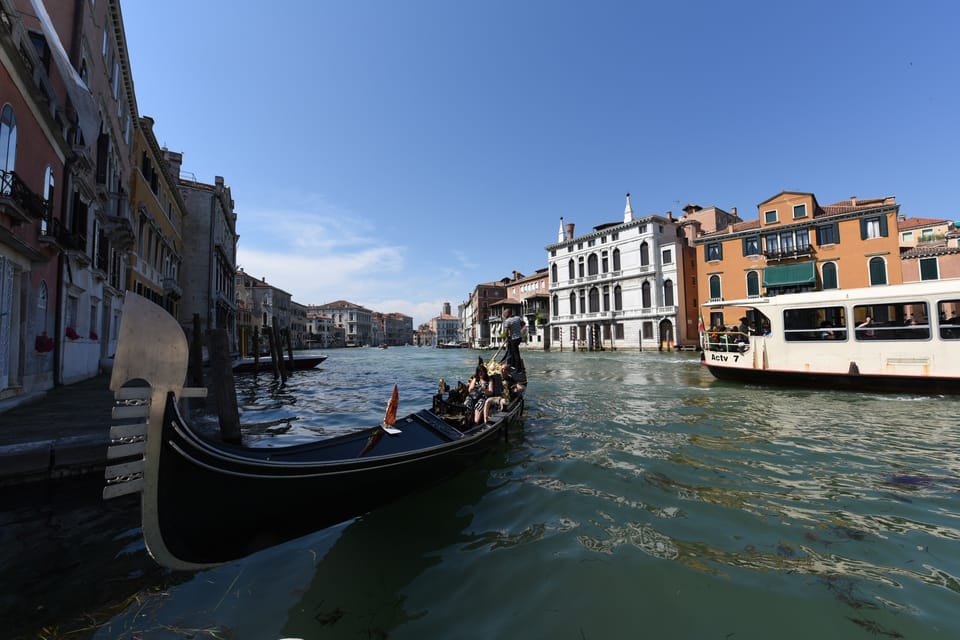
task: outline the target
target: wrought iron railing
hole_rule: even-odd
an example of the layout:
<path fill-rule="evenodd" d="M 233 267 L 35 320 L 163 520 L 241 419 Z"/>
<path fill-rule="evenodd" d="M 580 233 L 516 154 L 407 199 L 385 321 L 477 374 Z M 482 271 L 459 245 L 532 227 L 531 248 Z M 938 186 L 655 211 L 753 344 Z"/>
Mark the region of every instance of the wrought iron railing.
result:
<path fill-rule="evenodd" d="M 767 250 L 762 253 L 769 260 L 780 260 L 810 257 L 815 253 L 812 245 L 801 246 L 789 249 Z"/>
<path fill-rule="evenodd" d="M 8 198 L 17 204 L 22 211 L 34 219 L 42 219 L 48 211 L 48 201 L 30 189 L 19 177 L 14 171 L 0 171 L 0 197 Z"/>
<path fill-rule="evenodd" d="M 41 237 L 51 239 L 60 244 L 65 249 L 86 252 L 86 236 L 83 234 L 75 233 L 64 227 L 59 219 L 51 219 L 48 215 L 44 217 L 44 226 L 41 233 Z"/>

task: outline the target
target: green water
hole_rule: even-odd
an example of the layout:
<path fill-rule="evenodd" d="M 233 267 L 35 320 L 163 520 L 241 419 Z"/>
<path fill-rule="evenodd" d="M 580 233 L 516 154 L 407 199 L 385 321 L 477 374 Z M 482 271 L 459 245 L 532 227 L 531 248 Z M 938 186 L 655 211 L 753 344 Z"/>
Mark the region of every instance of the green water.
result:
<path fill-rule="evenodd" d="M 955 418 L 957 399 L 933 397 L 864 395 L 742 386 L 713 380 L 693 354 L 625 353 L 525 353 L 530 384 L 525 425 L 478 468 L 356 520 L 213 570 L 190 574 L 159 573 L 146 588 L 138 582 L 129 605 L 118 607 L 90 637 L 101 638 L 602 638 L 777 639 L 842 638 L 954 638 L 960 636 L 960 558 L 956 543 L 960 535 L 960 438 Z M 244 421 L 259 447 L 298 441 L 378 420 L 394 381 L 401 387 L 401 414 L 427 405 L 438 378 L 466 380 L 479 352 L 409 348 L 334 350 L 320 369 L 279 389 L 268 377 L 241 383 Z M 304 496 L 304 509 L 323 509 L 323 496 Z M 144 556 L 142 546 L 124 553 Z"/>

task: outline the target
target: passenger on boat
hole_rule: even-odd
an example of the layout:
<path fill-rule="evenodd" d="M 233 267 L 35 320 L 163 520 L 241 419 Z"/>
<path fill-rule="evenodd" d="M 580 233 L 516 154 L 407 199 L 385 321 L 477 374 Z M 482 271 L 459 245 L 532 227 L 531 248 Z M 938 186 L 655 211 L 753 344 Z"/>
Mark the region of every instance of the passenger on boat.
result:
<path fill-rule="evenodd" d="M 478 405 L 475 414 L 475 423 L 480 424 L 485 423 L 488 419 L 489 413 L 495 405 L 499 409 L 501 396 L 504 392 L 504 388 L 502 375 L 498 372 L 489 375 L 486 388 L 484 401 Z"/>
<path fill-rule="evenodd" d="M 475 370 L 468 380 L 464 401 L 464 405 L 471 409 L 473 409 L 477 399 L 482 391 L 482 384 L 480 381 L 482 373 L 485 373 L 485 369 L 481 363 Z"/>
<path fill-rule="evenodd" d="M 864 321 L 857 325 L 857 336 L 861 338 L 866 337 L 874 337 L 874 332 L 872 328 L 872 320 L 870 316 L 866 316 Z"/>
<path fill-rule="evenodd" d="M 820 328 L 824 330 L 821 332 L 820 337 L 824 339 L 832 339 L 836 337 L 833 330 L 833 324 L 828 320 L 821 321 Z"/>
<path fill-rule="evenodd" d="M 736 329 L 737 332 L 736 337 L 737 352 L 743 353 L 748 349 L 750 332 L 749 329 L 747 317 L 740 317 L 740 323 Z"/>
<path fill-rule="evenodd" d="M 491 412 L 501 410 L 509 404 L 513 386 L 512 369 L 509 365 L 505 365 L 500 374 L 494 374 L 490 376 L 489 394 L 485 402 L 483 410 L 483 422 L 488 422 Z"/>
<path fill-rule="evenodd" d="M 468 388 L 468 398 L 473 400 L 474 424 L 479 424 L 483 418 L 486 401 L 490 394 L 492 382 L 486 368 L 481 364 L 477 369 L 475 374 L 471 379 Z"/>

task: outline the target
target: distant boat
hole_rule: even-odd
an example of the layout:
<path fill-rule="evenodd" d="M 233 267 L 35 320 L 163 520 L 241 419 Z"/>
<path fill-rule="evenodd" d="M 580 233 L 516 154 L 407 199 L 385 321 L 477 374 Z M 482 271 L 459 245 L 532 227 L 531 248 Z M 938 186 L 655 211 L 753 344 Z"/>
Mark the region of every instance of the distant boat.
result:
<path fill-rule="evenodd" d="M 451 341 L 443 343 L 438 343 L 435 348 L 444 349 L 464 348 L 467 346 L 466 343 Z"/>
<path fill-rule="evenodd" d="M 261 357 L 258 362 L 251 358 L 244 358 L 234 361 L 233 370 L 234 374 L 247 374 L 257 372 L 267 372 L 272 370 L 273 364 L 270 357 Z M 288 358 L 284 358 L 287 369 L 300 370 L 304 370 L 314 368 L 327 359 L 327 355 L 299 355 L 294 357 L 292 363 Z"/>
<path fill-rule="evenodd" d="M 382 349 L 386 349 L 388 348 L 388 344 L 386 343 L 380 343 L 378 348 Z"/>

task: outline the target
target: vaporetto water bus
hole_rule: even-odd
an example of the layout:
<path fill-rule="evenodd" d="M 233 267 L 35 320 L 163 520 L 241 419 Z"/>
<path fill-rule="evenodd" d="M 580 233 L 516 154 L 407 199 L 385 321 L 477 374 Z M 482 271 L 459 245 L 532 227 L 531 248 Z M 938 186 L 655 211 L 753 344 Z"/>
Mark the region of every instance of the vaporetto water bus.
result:
<path fill-rule="evenodd" d="M 705 316 L 741 319 L 739 327 L 707 326 L 702 336 L 702 362 L 715 377 L 751 383 L 852 390 L 938 394 L 960 394 L 960 278 L 854 289 L 837 289 L 725 301 L 712 301 L 703 305 Z"/>

